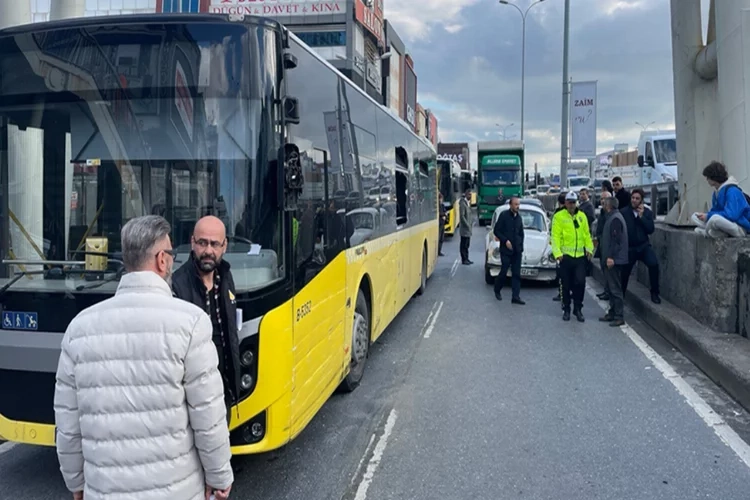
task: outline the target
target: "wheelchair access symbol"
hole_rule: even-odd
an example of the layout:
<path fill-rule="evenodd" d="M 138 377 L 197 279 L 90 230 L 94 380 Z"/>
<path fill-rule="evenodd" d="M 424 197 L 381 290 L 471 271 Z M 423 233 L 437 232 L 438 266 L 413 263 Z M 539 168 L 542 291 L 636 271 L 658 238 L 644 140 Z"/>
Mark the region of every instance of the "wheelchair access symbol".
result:
<path fill-rule="evenodd" d="M 38 330 L 38 315 L 34 312 L 25 312 L 3 311 L 2 314 L 2 329 L 25 330 Z"/>

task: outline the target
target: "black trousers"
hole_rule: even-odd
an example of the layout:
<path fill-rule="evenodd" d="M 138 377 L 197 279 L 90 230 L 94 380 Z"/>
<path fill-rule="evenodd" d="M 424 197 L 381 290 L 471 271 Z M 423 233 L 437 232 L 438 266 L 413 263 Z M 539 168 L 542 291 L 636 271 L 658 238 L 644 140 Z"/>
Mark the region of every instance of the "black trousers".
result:
<path fill-rule="evenodd" d="M 606 259 L 604 258 L 600 258 L 600 267 L 603 273 L 604 274 L 606 270 Z M 608 294 L 610 293 L 610 287 L 609 283 L 606 278 L 606 274 L 605 276 L 604 285 L 604 292 Z M 619 266 L 620 272 L 621 274 L 622 270 L 622 266 Z M 621 278 L 617 281 L 621 283 Z"/>
<path fill-rule="evenodd" d="M 469 261 L 469 255 L 470 237 L 461 236 L 460 245 L 460 254 L 462 262 L 466 262 Z"/>
<path fill-rule="evenodd" d="M 442 246 L 444 238 L 444 223 L 439 222 L 439 234 L 438 251 L 439 255 L 442 251 Z"/>
<path fill-rule="evenodd" d="M 495 278 L 494 285 L 494 291 L 498 295 L 501 291 L 509 269 L 511 270 L 512 278 L 512 298 L 520 298 L 521 276 L 522 253 L 518 252 L 514 252 L 513 254 L 509 255 L 505 253 L 501 254 L 501 259 L 502 265 L 500 274 Z"/>
<path fill-rule="evenodd" d="M 658 259 L 652 247 L 649 245 L 642 249 L 636 250 L 631 249 L 629 253 L 629 264 L 623 267 L 621 280 L 623 293 L 626 292 L 630 276 L 633 268 L 639 260 L 647 266 L 649 273 L 651 293 L 660 294 L 659 279 L 659 264 Z"/>
<path fill-rule="evenodd" d="M 572 257 L 565 254 L 560 264 L 560 272 L 563 310 L 569 312 L 571 303 L 571 294 L 574 310 L 581 310 L 585 291 L 586 275 L 586 257 Z"/>
<path fill-rule="evenodd" d="M 622 289 L 622 283 L 621 279 L 624 265 L 614 265 L 611 269 L 607 267 L 605 262 L 602 268 L 605 279 L 605 283 L 609 291 L 609 301 L 610 305 L 608 313 L 614 320 L 622 320 L 624 308 L 624 293 Z"/>

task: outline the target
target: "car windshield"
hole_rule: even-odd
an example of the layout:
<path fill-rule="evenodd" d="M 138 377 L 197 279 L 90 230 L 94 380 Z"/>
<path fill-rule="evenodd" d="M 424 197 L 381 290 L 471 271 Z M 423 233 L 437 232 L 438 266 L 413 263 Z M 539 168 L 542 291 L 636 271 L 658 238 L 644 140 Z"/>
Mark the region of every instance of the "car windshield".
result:
<path fill-rule="evenodd" d="M 516 170 L 482 170 L 482 183 L 485 185 L 517 185 L 521 183 L 521 174 L 520 169 Z"/>
<path fill-rule="evenodd" d="M 360 212 L 356 212 L 347 214 L 351 221 L 352 225 L 354 229 L 366 229 L 370 230 L 374 229 L 374 219 L 373 214 Z"/>
<path fill-rule="evenodd" d="M 588 186 L 589 182 L 589 178 L 587 177 L 572 177 L 574 178 L 569 178 L 569 183 L 570 187 L 584 187 Z"/>
<path fill-rule="evenodd" d="M 522 218 L 523 223 L 525 229 L 529 229 L 534 230 L 541 232 L 546 232 L 546 223 L 543 215 L 536 211 L 530 210 L 526 210 L 522 208 L 519 211 Z"/>
<path fill-rule="evenodd" d="M 203 215 L 214 214 L 224 222 L 230 243 L 225 259 L 231 263 L 238 292 L 263 287 L 283 275 L 282 219 L 276 194 L 276 154 L 278 143 L 274 113 L 275 62 L 265 51 L 274 45 L 274 31 L 247 24 L 210 23 L 174 24 L 102 25 L 21 33 L 0 38 L 0 150 L 7 143 L 7 161 L 3 166 L 2 198 L 7 200 L 7 214 L 3 214 L 2 256 L 16 263 L 2 266 L 1 284 L 20 271 L 45 271 L 45 276 L 29 276 L 15 283 L 12 290 L 86 292 L 92 279 L 106 283 L 96 291 L 114 292 L 120 264 L 120 230 L 130 218 L 148 214 L 162 215 L 172 223 L 172 245 L 178 252 L 175 266 L 186 262 L 193 225 Z"/>

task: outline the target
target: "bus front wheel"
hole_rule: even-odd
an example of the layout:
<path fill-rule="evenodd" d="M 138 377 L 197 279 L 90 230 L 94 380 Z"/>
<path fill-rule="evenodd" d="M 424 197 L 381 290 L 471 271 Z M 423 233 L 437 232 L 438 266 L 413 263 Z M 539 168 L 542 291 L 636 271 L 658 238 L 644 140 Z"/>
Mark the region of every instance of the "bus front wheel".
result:
<path fill-rule="evenodd" d="M 345 378 L 341 385 L 341 389 L 345 392 L 352 392 L 360 385 L 364 372 L 367 358 L 369 354 L 370 336 L 370 320 L 367 302 L 361 290 L 357 297 L 354 314 L 352 333 L 351 356 L 349 373 Z"/>

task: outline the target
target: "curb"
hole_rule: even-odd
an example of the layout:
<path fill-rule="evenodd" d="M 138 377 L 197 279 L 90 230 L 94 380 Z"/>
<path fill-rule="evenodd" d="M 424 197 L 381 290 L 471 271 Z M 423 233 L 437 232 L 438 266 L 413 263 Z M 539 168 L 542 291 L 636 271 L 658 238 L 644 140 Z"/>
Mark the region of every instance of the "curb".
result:
<path fill-rule="evenodd" d="M 649 289 L 634 279 L 629 284 L 625 297 L 626 304 L 646 323 L 653 328 L 710 378 L 730 394 L 742 406 L 750 412 L 750 340 L 738 334 L 719 333 L 705 326 L 677 307 L 662 298 L 662 303 L 658 305 L 651 302 Z M 593 263 L 593 276 L 599 283 L 603 283 L 603 273 L 596 259 Z"/>

